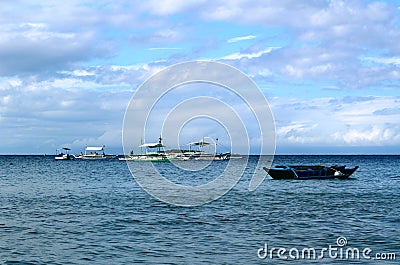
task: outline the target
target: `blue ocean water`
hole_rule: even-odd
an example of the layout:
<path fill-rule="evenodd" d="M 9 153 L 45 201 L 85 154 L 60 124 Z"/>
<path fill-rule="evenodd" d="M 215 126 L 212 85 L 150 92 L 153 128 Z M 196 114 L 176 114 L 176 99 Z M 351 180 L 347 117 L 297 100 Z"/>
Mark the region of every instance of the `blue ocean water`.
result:
<path fill-rule="evenodd" d="M 300 264 L 316 263 L 331 264 L 396 264 L 400 259 L 400 156 L 275 156 L 274 164 L 345 164 L 350 167 L 358 165 L 360 169 L 348 180 L 273 180 L 267 176 L 263 183 L 253 192 L 248 192 L 248 186 L 257 157 L 250 157 L 248 169 L 235 187 L 220 199 L 199 207 L 182 207 L 166 204 L 155 199 L 142 190 L 132 177 L 125 162 L 115 160 L 84 161 L 56 161 L 51 156 L 0 156 L 0 262 L 7 264 L 274 264 L 289 263 L 275 254 L 262 259 L 265 247 L 292 249 L 338 247 L 337 238 L 345 237 L 348 247 L 360 249 L 371 248 L 370 259 L 346 259 L 337 252 L 337 258 L 325 255 L 323 259 L 301 258 L 293 262 Z M 213 163 L 202 171 L 182 173 L 169 163 L 158 163 L 157 168 L 169 176 L 172 181 L 184 184 L 202 184 L 210 180 L 213 172 L 220 172 L 228 162 Z M 376 260 L 375 254 L 385 254 L 396 253 L 396 260 L 388 261 Z M 147 163 L 136 163 L 142 168 L 151 165 Z M 233 163 L 244 163 L 239 159 Z M 286 258 L 291 259 L 286 251 Z"/>

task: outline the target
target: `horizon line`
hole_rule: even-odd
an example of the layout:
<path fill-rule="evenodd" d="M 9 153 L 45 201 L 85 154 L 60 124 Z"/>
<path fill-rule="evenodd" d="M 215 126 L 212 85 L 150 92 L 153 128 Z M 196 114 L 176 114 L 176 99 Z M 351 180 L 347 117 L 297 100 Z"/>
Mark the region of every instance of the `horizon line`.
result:
<path fill-rule="evenodd" d="M 273 156 L 336 156 L 334 155 L 343 156 L 396 156 L 400 156 L 400 153 L 281 153 L 279 154 L 274 154 Z M 6 153 L 1 154 L 0 152 L 0 156 L 56 156 L 56 154 L 38 153 L 13 153 L 15 154 L 10 153 L 6 154 Z M 259 156 L 261 155 L 259 154 L 244 154 L 236 153 L 231 155 L 253 156 Z M 120 156 L 129 155 L 127 154 L 112 154 L 110 155 Z M 263 154 L 260 156 L 271 156 L 270 154 Z"/>

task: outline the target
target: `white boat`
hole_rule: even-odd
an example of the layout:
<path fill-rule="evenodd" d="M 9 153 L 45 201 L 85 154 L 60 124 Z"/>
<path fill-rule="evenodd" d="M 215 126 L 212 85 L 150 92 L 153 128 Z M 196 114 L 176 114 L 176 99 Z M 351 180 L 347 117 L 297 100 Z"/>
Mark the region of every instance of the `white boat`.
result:
<path fill-rule="evenodd" d="M 231 152 L 219 153 L 207 153 L 204 151 L 204 147 L 207 146 L 212 145 L 212 143 L 204 141 L 204 136 L 201 141 L 196 142 L 192 142 L 188 144 L 189 148 L 189 151 L 183 151 L 174 158 L 177 160 L 181 160 L 185 161 L 190 160 L 199 160 L 212 161 L 217 160 L 215 161 L 224 160 L 229 160 L 231 156 Z M 193 150 L 193 146 L 198 148 L 197 150 Z M 215 140 L 218 141 L 218 139 Z"/>
<path fill-rule="evenodd" d="M 145 149 L 145 153 L 141 152 L 141 154 L 134 155 L 132 150 L 130 154 L 125 156 L 126 157 L 119 158 L 120 161 L 126 161 L 147 162 L 167 162 L 174 158 L 166 153 L 165 154 L 164 147 L 165 147 L 162 143 L 162 138 L 160 137 L 158 142 L 156 143 L 144 143 L 139 146 L 141 150 Z M 155 148 L 155 151 L 151 151 L 154 150 Z"/>
<path fill-rule="evenodd" d="M 69 151 L 72 149 L 68 148 L 64 147 L 65 148 L 61 148 L 56 150 L 56 154 L 55 159 L 58 160 L 73 160 L 75 158 L 74 156 L 69 154 Z M 63 154 L 63 149 L 66 152 L 64 153 Z"/>
<path fill-rule="evenodd" d="M 95 146 L 86 146 L 85 149 L 85 153 L 82 153 L 82 151 L 79 155 L 75 156 L 75 158 L 80 159 L 85 159 L 89 160 L 98 159 L 107 159 L 114 158 L 117 156 L 115 155 L 105 154 L 104 148 L 106 147 L 104 145 L 99 147 Z"/>
<path fill-rule="evenodd" d="M 173 159 L 178 160 L 186 161 L 191 160 L 212 161 L 216 161 L 227 160 L 231 159 L 231 153 L 227 152 L 226 153 L 214 154 L 210 154 L 199 151 L 200 152 L 185 152 L 177 156 Z"/>

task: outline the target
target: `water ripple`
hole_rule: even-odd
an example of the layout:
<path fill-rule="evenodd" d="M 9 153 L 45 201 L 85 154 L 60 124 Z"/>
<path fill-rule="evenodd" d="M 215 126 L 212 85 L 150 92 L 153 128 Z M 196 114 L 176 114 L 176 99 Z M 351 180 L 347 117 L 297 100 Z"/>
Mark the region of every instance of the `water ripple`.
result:
<path fill-rule="evenodd" d="M 340 236 L 346 237 L 350 247 L 370 248 L 376 251 L 399 251 L 400 203 L 398 199 L 400 173 L 398 167 L 400 160 L 398 156 L 277 156 L 274 163 L 315 163 L 359 165 L 360 169 L 350 181 L 327 180 L 293 181 L 287 180 L 275 181 L 267 177 L 261 186 L 253 192 L 246 191 L 251 177 L 251 165 L 236 187 L 218 200 L 200 207 L 177 207 L 157 201 L 143 191 L 131 177 L 125 163 L 116 160 L 104 161 L 77 161 L 65 163 L 46 157 L 0 156 L 0 209 L 1 213 L 0 222 L 0 260 L 5 264 L 218 264 L 243 264 L 266 263 L 270 261 L 257 258 L 257 250 L 266 243 L 272 247 L 308 247 L 321 248 L 336 244 L 336 239 Z M 210 180 L 214 165 L 203 172 L 189 175 L 173 169 L 167 162 L 156 166 L 170 175 L 170 180 L 182 183 L 202 184 Z M 352 263 L 325 259 L 324 264 Z"/>

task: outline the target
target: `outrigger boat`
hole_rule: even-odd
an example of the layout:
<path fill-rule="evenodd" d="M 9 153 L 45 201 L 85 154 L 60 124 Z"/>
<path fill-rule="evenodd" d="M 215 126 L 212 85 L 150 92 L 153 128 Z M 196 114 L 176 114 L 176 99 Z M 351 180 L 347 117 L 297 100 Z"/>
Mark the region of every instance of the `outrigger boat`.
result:
<path fill-rule="evenodd" d="M 348 179 L 359 167 L 357 166 L 353 168 L 346 168 L 346 166 L 341 166 L 333 165 L 335 166 L 312 165 L 290 165 L 292 166 L 284 165 L 279 165 L 272 168 L 268 168 L 264 167 L 262 168 L 274 179 L 297 179 L 301 180 L 306 179 Z"/>
<path fill-rule="evenodd" d="M 75 157 L 74 156 L 69 154 L 69 151 L 72 149 L 68 148 L 64 147 L 65 148 L 58 149 L 56 150 L 56 154 L 55 159 L 58 160 L 73 160 Z M 66 151 L 65 152 L 65 154 L 64 154 L 62 150 Z"/>
<path fill-rule="evenodd" d="M 75 157 L 75 158 L 80 159 L 85 159 L 89 160 L 98 159 L 108 159 L 117 157 L 115 155 L 105 154 L 104 150 L 105 146 L 103 145 L 104 146 L 96 147 L 87 146 L 85 147 L 85 151 L 84 155 L 81 151 L 80 155 L 76 156 Z"/>
<path fill-rule="evenodd" d="M 208 161 L 221 160 L 228 160 L 232 157 L 230 152 L 221 153 L 217 154 L 208 153 L 204 152 L 204 147 L 207 146 L 211 145 L 211 143 L 205 141 L 204 136 L 201 141 L 196 142 L 192 142 L 188 144 L 189 148 L 189 151 L 184 151 L 176 156 L 175 159 L 178 160 L 204 160 Z M 193 150 L 193 147 L 198 147 L 198 150 Z M 215 140 L 218 141 L 218 139 Z"/>
<path fill-rule="evenodd" d="M 128 155 L 124 157 L 119 158 L 120 161 L 127 161 L 148 162 L 167 162 L 174 158 L 170 156 L 165 153 L 164 148 L 165 147 L 162 143 L 162 138 L 160 137 L 158 142 L 156 143 L 143 143 L 139 146 L 141 149 L 145 148 L 145 152 L 143 155 L 143 153 L 136 155 L 133 154 L 133 151 Z M 156 151 L 151 151 L 147 149 L 156 149 Z"/>

